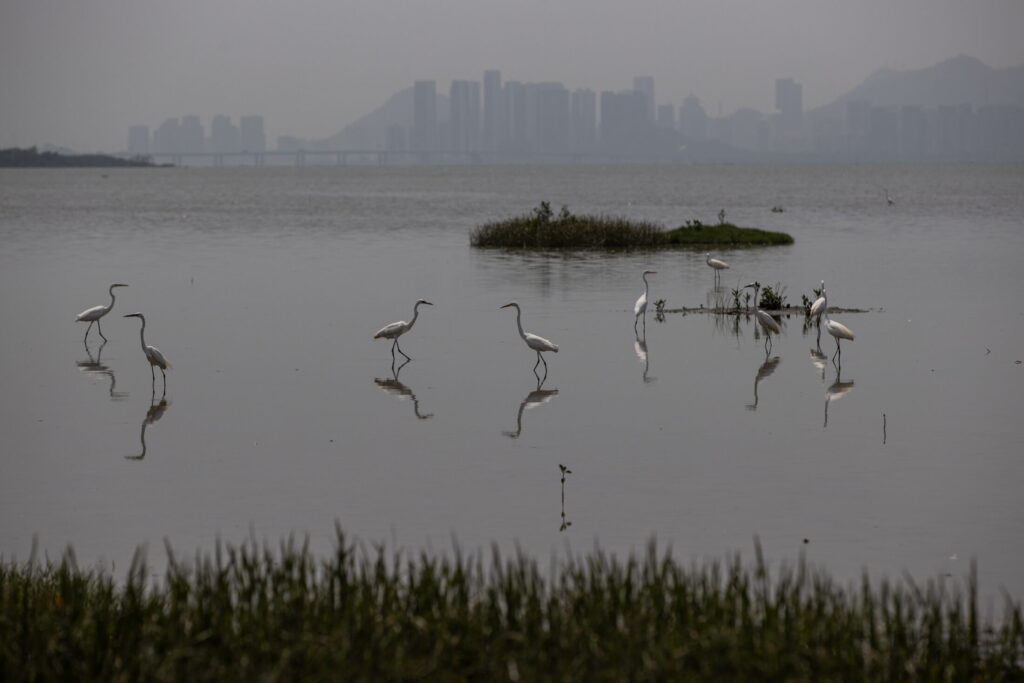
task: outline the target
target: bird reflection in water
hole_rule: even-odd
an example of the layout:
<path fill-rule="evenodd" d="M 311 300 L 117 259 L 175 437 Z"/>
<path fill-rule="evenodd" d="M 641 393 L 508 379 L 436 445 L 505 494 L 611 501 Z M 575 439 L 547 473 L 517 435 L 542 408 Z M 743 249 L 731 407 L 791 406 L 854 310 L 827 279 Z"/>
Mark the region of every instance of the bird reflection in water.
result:
<path fill-rule="evenodd" d="M 758 393 L 758 384 L 766 377 L 770 376 L 781 362 L 781 356 L 776 356 L 766 360 L 759 368 L 755 377 L 754 388 L 754 398 L 753 403 L 746 404 L 747 410 L 756 411 L 759 402 Z"/>
<path fill-rule="evenodd" d="M 841 398 L 853 390 L 855 384 L 853 380 L 846 381 L 842 381 L 839 372 L 837 372 L 836 379 L 826 390 L 826 396 L 824 414 L 824 421 L 823 428 L 827 428 L 828 420 L 828 411 L 830 402 Z"/>
<path fill-rule="evenodd" d="M 408 398 L 412 400 L 415 416 L 422 421 L 433 417 L 434 413 L 423 414 L 420 412 L 418 399 L 412 390 L 406 385 L 399 380 L 400 370 L 412 361 L 407 360 L 396 368 L 392 364 L 393 377 L 384 379 L 378 378 L 374 378 L 374 383 L 385 392 L 391 395 L 399 397 L 402 400 Z"/>
<path fill-rule="evenodd" d="M 517 413 L 517 426 L 515 431 L 509 431 L 503 430 L 503 435 L 513 439 L 519 438 L 522 430 L 522 420 L 523 414 L 526 409 L 531 409 L 549 402 L 555 396 L 559 393 L 559 389 L 546 390 L 542 388 L 543 384 L 543 380 L 538 378 L 537 388 L 529 393 L 521 403 Z"/>
<path fill-rule="evenodd" d="M 163 396 L 160 401 L 151 403 L 151 404 L 141 425 L 140 438 L 142 449 L 140 454 L 136 456 L 125 456 L 126 459 L 133 460 L 139 460 L 144 459 L 147 453 L 146 432 L 148 426 L 158 421 L 162 418 L 170 404 Z"/>
<path fill-rule="evenodd" d="M 815 369 L 820 371 L 821 380 L 824 384 L 825 378 L 825 373 L 826 363 L 828 359 L 827 355 L 822 352 L 819 347 L 817 348 L 811 348 L 810 351 L 811 362 Z"/>
<path fill-rule="evenodd" d="M 651 383 L 657 379 L 653 377 L 649 377 L 649 356 L 645 330 L 643 335 L 637 334 L 634 343 L 634 350 L 638 359 L 643 365 L 643 370 L 642 377 L 644 383 Z"/>
<path fill-rule="evenodd" d="M 122 400 L 128 396 L 129 392 L 119 391 L 116 390 L 116 378 L 112 369 L 103 363 L 101 358 L 103 349 L 107 343 L 105 340 L 97 349 L 96 357 L 94 358 L 87 343 L 83 345 L 89 359 L 76 361 L 76 364 L 79 370 L 93 377 L 108 377 L 110 381 L 109 391 L 109 395 L 112 400 Z"/>

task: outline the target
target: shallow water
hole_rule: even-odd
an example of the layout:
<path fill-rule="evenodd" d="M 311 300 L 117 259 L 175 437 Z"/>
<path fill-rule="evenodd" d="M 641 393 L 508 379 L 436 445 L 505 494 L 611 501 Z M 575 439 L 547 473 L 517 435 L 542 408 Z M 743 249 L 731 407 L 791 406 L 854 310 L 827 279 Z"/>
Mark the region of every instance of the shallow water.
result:
<path fill-rule="evenodd" d="M 51 557 L 71 542 L 81 562 L 125 564 L 139 543 L 160 563 L 164 538 L 181 550 L 211 549 L 214 541 L 308 533 L 315 547 L 330 546 L 336 519 L 350 534 L 411 549 L 517 545 L 541 556 L 599 545 L 618 554 L 641 548 L 653 536 L 686 559 L 749 551 L 757 535 L 770 557 L 794 559 L 800 551 L 845 579 L 867 568 L 875 575 L 962 576 L 976 557 L 984 588 L 1023 596 L 1024 433 L 1016 391 L 1023 377 L 1021 275 L 1024 167 L 959 165 L 899 167 L 317 168 L 0 171 L 0 431 L 0 555 L 27 558 L 35 536 Z M 668 307 L 711 305 L 720 298 L 701 254 L 678 252 L 601 255 L 536 255 L 472 250 L 467 231 L 480 222 L 526 211 L 544 198 L 577 211 L 614 213 L 676 225 L 691 217 L 710 222 L 722 207 L 732 222 L 791 232 L 794 246 L 725 253 L 724 289 L 751 281 L 784 284 L 791 303 L 825 279 L 832 305 L 873 309 L 835 316 L 857 332 L 837 368 L 827 333 L 815 357 L 815 333 L 793 316 L 767 356 L 750 320 L 674 314 L 659 322 L 648 312 L 645 348 L 634 338 L 632 304 L 643 290 L 640 271 L 652 268 L 650 300 L 665 299 Z M 393 376 L 389 342 L 371 339 L 375 329 L 408 316 L 420 296 L 431 301 L 401 345 L 414 359 Z M 522 303 L 524 327 L 562 345 L 541 388 L 531 370 L 536 357 L 517 336 L 512 300 Z M 133 310 L 147 315 L 146 337 L 172 360 L 163 402 L 159 372 L 154 400 Z M 107 285 L 128 282 L 103 325 L 108 344 L 73 320 L 78 311 L 107 301 Z M 563 508 L 559 463 L 569 466 Z M 897 199 L 887 207 L 883 186 Z"/>

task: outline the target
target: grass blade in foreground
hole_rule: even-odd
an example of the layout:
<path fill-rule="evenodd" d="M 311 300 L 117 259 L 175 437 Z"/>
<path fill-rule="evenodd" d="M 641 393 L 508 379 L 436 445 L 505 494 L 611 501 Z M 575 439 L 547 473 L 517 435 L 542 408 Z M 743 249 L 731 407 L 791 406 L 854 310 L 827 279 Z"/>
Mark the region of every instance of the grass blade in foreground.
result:
<path fill-rule="evenodd" d="M 147 581 L 143 563 L 136 563 L 123 581 L 76 567 L 72 557 L 46 566 L 0 564 L 0 680 L 319 680 L 323 679 L 388 680 L 416 678 L 502 680 L 726 679 L 731 680 L 1006 680 L 1024 677 L 1024 629 L 1020 605 L 1008 600 L 998 625 L 980 624 L 973 573 L 964 588 L 864 582 L 860 588 L 842 587 L 802 562 L 771 575 L 762 559 L 745 566 L 739 558 L 687 568 L 651 547 L 646 557 L 618 560 L 599 551 L 564 562 L 552 577 L 544 578 L 533 559 L 481 558 L 389 555 L 362 551 L 339 534 L 334 555 L 323 559 L 289 541 L 276 552 L 250 544 L 225 548 L 187 564 L 172 560 L 164 581 Z"/>

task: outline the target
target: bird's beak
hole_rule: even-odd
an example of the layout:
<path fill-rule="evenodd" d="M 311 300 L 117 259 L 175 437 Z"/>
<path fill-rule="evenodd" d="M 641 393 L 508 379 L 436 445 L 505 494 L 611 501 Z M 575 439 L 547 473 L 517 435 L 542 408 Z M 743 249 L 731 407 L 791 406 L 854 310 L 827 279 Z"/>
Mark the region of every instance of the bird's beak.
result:
<path fill-rule="evenodd" d="M 510 303 L 505 305 L 504 305 L 499 308 L 501 309 L 506 308 L 512 306 L 512 304 Z"/>
<path fill-rule="evenodd" d="M 116 283 L 111 286 L 113 287 L 126 287 L 129 285 L 122 283 Z"/>
<path fill-rule="evenodd" d="M 423 301 L 424 304 L 429 305 L 435 305 L 431 303 L 432 302 L 427 301 Z"/>

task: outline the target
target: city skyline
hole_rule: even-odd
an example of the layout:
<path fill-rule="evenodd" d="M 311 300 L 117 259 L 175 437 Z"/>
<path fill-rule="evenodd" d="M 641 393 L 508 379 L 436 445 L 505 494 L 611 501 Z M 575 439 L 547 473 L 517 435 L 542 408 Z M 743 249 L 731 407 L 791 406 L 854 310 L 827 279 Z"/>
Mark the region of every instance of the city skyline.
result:
<path fill-rule="evenodd" d="M 634 75 L 650 75 L 658 85 L 658 100 L 679 103 L 691 92 L 699 96 L 711 115 L 746 108 L 773 112 L 775 79 L 790 77 L 803 84 L 805 110 L 827 103 L 879 68 L 914 69 L 964 52 L 998 68 L 1024 64 L 1024 47 L 1016 36 L 1024 20 L 1024 4 L 1002 0 L 983 0 L 968 4 L 944 0 L 909 0 L 896 6 L 877 0 L 826 7 L 808 0 L 696 2 L 676 6 L 649 0 L 629 5 L 571 0 L 553 7 L 532 0 L 514 5 L 447 0 L 428 6 L 386 1 L 376 3 L 304 1 L 288 5 L 234 0 L 213 4 L 190 0 L 172 5 L 102 0 L 83 6 L 54 0 L 15 0 L 0 7 L 0 146 L 50 144 L 83 150 L 122 148 L 129 125 L 154 125 L 175 113 L 257 112 L 266 118 L 268 140 L 284 134 L 324 139 L 413 81 L 427 79 L 479 80 L 479 65 L 497 65 L 523 82 L 555 81 L 600 92 L 631 88 Z"/>
<path fill-rule="evenodd" d="M 306 163 L 305 156 L 345 152 L 376 152 L 376 163 L 447 163 L 663 161 L 688 162 L 757 161 L 867 161 L 1010 160 L 1024 158 L 1024 105 L 984 105 L 984 101 L 1000 101 L 1001 91 L 1020 89 L 1020 73 L 1013 82 L 994 80 L 999 74 L 976 59 L 960 56 L 921 71 L 871 77 L 832 106 L 803 111 L 804 85 L 792 78 L 775 78 L 775 110 L 768 113 L 745 107 L 719 117 L 708 113 L 696 95 L 688 95 L 681 104 L 660 101 L 653 76 L 633 76 L 631 88 L 597 93 L 588 87 L 570 90 L 560 81 L 526 82 L 504 79 L 500 69 L 483 70 L 481 80 L 452 79 L 447 91 L 434 80 L 420 80 L 390 98 L 388 102 L 331 137 L 319 140 L 279 135 L 271 155 L 296 154 L 295 163 Z M 243 153 L 251 159 L 235 159 L 235 163 L 265 164 L 267 146 L 261 116 L 241 117 L 239 126 L 220 114 L 212 119 L 208 136 L 197 116 L 166 119 L 149 138 L 147 126 L 131 126 L 128 136 L 128 153 L 165 155 L 182 164 L 182 155 L 206 154 L 215 165 L 223 164 L 227 155 Z M 348 163 L 349 157 L 337 157 L 335 163 Z"/>

